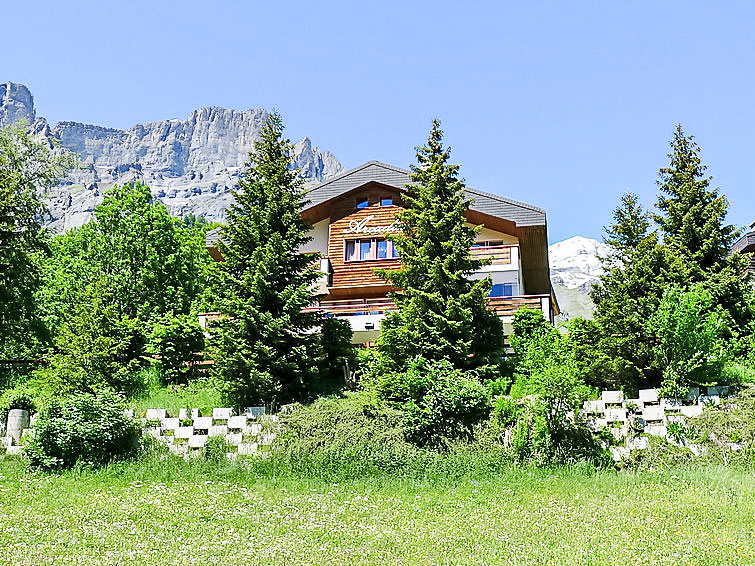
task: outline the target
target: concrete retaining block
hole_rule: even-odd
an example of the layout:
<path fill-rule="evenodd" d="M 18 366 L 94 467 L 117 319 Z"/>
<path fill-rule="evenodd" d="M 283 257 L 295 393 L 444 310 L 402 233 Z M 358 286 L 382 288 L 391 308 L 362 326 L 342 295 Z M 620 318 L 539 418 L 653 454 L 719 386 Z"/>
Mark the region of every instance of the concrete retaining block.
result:
<path fill-rule="evenodd" d="M 4 436 L 6 437 L 0 437 L 0 447 L 7 448 L 13 445 L 13 438 L 9 436 Z"/>
<path fill-rule="evenodd" d="M 247 422 L 247 418 L 244 414 L 240 416 L 233 416 L 228 419 L 227 425 L 229 429 L 242 429 L 246 426 Z"/>
<path fill-rule="evenodd" d="M 228 432 L 228 426 L 224 425 L 214 425 L 209 428 L 208 432 L 208 436 L 212 437 L 217 436 L 225 436 Z"/>
<path fill-rule="evenodd" d="M 626 426 L 620 427 L 611 427 L 610 431 L 614 438 L 619 441 L 627 437 L 628 433 L 628 430 Z"/>
<path fill-rule="evenodd" d="M 623 403 L 624 399 L 624 393 L 621 391 L 603 391 L 601 399 L 606 405 L 613 404 L 619 404 Z"/>
<path fill-rule="evenodd" d="M 615 462 L 619 462 L 623 459 L 629 457 L 630 452 L 629 448 L 622 446 L 611 446 L 610 451 Z"/>
<path fill-rule="evenodd" d="M 646 449 L 649 445 L 649 439 L 646 437 L 636 437 L 627 439 L 627 446 L 630 450 L 641 449 Z"/>
<path fill-rule="evenodd" d="M 162 420 L 162 428 L 165 429 L 176 430 L 180 425 L 180 418 L 166 418 Z"/>
<path fill-rule="evenodd" d="M 6 454 L 11 455 L 21 456 L 23 451 L 22 452 L 22 447 L 19 445 L 14 445 L 6 447 Z"/>
<path fill-rule="evenodd" d="M 651 404 L 659 402 L 658 391 L 657 389 L 644 389 L 639 391 L 639 399 L 645 404 Z"/>
<path fill-rule="evenodd" d="M 665 412 L 662 406 L 646 406 L 643 410 L 642 417 L 646 422 L 650 422 L 663 421 L 665 417 Z"/>
<path fill-rule="evenodd" d="M 259 435 L 262 431 L 262 425 L 258 423 L 253 423 L 255 424 L 252 424 L 247 427 L 245 432 L 253 436 Z"/>
<path fill-rule="evenodd" d="M 615 408 L 611 409 L 607 408 L 605 411 L 605 420 L 610 423 L 613 422 L 626 422 L 627 418 L 627 410 Z"/>
<path fill-rule="evenodd" d="M 204 435 L 194 435 L 188 439 L 188 448 L 203 448 L 207 441 L 208 436 Z"/>
<path fill-rule="evenodd" d="M 683 405 L 682 400 L 675 398 L 661 398 L 661 406 L 666 410 L 673 410 L 675 411 L 680 409 Z"/>
<path fill-rule="evenodd" d="M 690 418 L 694 418 L 699 417 L 703 410 L 703 408 L 701 405 L 693 405 L 689 406 L 684 406 L 680 408 L 680 414 Z"/>
<path fill-rule="evenodd" d="M 148 436 L 155 438 L 160 438 L 160 437 L 162 433 L 162 428 L 160 427 L 147 427 L 143 429 L 143 433 Z"/>
<path fill-rule="evenodd" d="M 707 405 L 718 405 L 720 402 L 720 398 L 717 396 L 707 396 L 701 395 L 699 398 L 699 403 L 704 406 Z"/>
<path fill-rule="evenodd" d="M 257 452 L 257 444 L 239 444 L 237 454 L 242 455 L 251 455 Z"/>
<path fill-rule="evenodd" d="M 146 420 L 164 420 L 167 416 L 167 411 L 164 409 L 147 409 L 146 414 Z"/>
<path fill-rule="evenodd" d="M 697 400 L 700 394 L 700 392 L 699 388 L 695 387 L 690 387 L 687 392 L 686 399 L 689 402 L 697 402 Z"/>
<path fill-rule="evenodd" d="M 179 427 L 175 429 L 174 437 L 177 438 L 186 439 L 191 438 L 194 434 L 194 426 L 185 426 L 183 427 Z"/>
<path fill-rule="evenodd" d="M 20 444 L 21 437 L 24 429 L 29 428 L 30 416 L 28 410 L 16 409 L 12 409 L 8 412 L 6 430 L 6 435 L 13 438 L 15 444 Z"/>
<path fill-rule="evenodd" d="M 629 411 L 629 409 L 628 408 L 630 404 L 636 406 L 637 408 L 637 412 L 641 412 L 642 411 L 644 407 L 644 403 L 638 398 L 636 399 L 630 399 L 626 400 L 625 405 Z"/>
<path fill-rule="evenodd" d="M 222 420 L 226 420 L 230 419 L 233 415 L 233 409 L 229 408 L 214 408 L 212 414 L 212 419 Z"/>
<path fill-rule="evenodd" d="M 601 400 L 589 400 L 584 402 L 584 409 L 586 413 L 591 414 L 599 414 L 605 412 L 605 403 Z"/>
<path fill-rule="evenodd" d="M 213 421 L 212 417 L 197 417 L 193 419 L 193 425 L 194 429 L 207 430 L 213 425 Z"/>

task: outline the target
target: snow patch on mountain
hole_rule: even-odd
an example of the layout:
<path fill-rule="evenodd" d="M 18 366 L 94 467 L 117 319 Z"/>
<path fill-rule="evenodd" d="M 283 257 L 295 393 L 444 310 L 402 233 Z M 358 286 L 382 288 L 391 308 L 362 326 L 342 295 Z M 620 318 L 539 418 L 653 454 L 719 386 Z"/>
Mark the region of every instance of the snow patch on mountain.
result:
<path fill-rule="evenodd" d="M 587 292 L 591 284 L 599 279 L 603 272 L 599 256 L 606 256 L 610 247 L 593 239 L 576 236 L 549 246 L 549 259 L 552 281 L 570 289 L 583 289 Z"/>

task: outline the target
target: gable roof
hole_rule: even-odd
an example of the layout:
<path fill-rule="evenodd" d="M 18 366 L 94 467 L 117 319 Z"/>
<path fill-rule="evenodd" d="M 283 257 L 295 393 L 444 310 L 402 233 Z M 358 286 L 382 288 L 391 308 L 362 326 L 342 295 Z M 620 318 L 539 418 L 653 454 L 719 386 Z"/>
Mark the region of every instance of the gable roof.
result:
<path fill-rule="evenodd" d="M 307 210 L 348 192 L 370 182 L 376 182 L 397 188 L 405 191 L 405 185 L 410 183 L 410 171 L 376 161 L 370 161 L 358 167 L 340 174 L 312 188 L 307 195 L 309 202 Z M 539 208 L 503 197 L 469 188 L 465 188 L 465 197 L 472 202 L 469 209 L 515 222 L 517 226 L 545 226 L 546 222 L 545 212 Z"/>

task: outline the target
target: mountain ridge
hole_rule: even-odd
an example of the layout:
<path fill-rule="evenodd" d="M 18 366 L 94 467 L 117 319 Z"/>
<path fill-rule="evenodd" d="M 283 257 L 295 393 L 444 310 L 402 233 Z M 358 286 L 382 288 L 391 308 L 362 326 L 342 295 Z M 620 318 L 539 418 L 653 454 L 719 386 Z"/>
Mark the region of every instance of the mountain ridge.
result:
<path fill-rule="evenodd" d="M 230 191 L 237 183 L 244 165 L 268 115 L 265 109 L 236 110 L 217 107 L 207 107 L 194 110 L 186 119 L 173 119 L 137 124 L 125 130 L 67 120 L 63 120 L 51 127 L 44 118 L 36 116 L 33 95 L 24 85 L 8 82 L 0 85 L 0 126 L 27 120 L 34 135 L 51 141 L 56 140 L 61 147 L 77 154 L 83 166 L 70 173 L 65 182 L 45 197 L 51 216 L 49 226 L 57 232 L 81 225 L 88 220 L 95 206 L 102 200 L 104 192 L 115 184 L 139 180 L 149 185 L 153 195 L 164 203 L 175 216 L 201 215 L 210 220 L 222 220 L 232 199 Z M 293 163 L 306 185 L 311 186 L 336 175 L 344 170 L 335 155 L 313 146 L 310 138 L 306 137 L 294 144 Z"/>

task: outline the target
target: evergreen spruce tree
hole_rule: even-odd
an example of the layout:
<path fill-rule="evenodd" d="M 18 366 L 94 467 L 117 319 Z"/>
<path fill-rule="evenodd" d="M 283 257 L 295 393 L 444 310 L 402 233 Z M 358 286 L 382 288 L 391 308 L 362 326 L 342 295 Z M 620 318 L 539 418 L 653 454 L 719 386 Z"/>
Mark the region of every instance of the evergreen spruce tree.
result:
<path fill-rule="evenodd" d="M 321 322 L 320 314 L 302 310 L 313 302 L 312 285 L 318 275 L 312 256 L 298 253 L 298 249 L 310 240 L 310 226 L 300 215 L 305 202 L 303 183 L 291 167 L 292 144 L 282 137 L 284 127 L 280 116 L 276 111 L 268 118 L 238 186 L 233 192 L 235 203 L 228 209 L 228 221 L 222 232 L 220 249 L 225 261 L 218 264 L 217 294 L 219 310 L 223 316 L 213 336 L 214 370 L 232 400 L 241 406 L 248 404 L 278 404 L 305 399 L 311 390 L 321 356 L 317 329 Z"/>
<path fill-rule="evenodd" d="M 605 272 L 591 290 L 591 297 L 595 305 L 594 319 L 601 335 L 595 352 L 596 360 L 603 361 L 592 365 L 606 376 L 586 376 L 588 383 L 605 381 L 608 373 L 614 373 L 622 385 L 635 389 L 659 384 L 663 374 L 656 355 L 654 338 L 647 327 L 647 322 L 656 310 L 668 285 L 686 280 L 686 268 L 678 255 L 659 244 L 657 232 L 650 232 L 649 214 L 641 208 L 636 195 L 627 192 L 614 212 L 614 222 L 605 228 L 605 241 L 610 247 L 609 256 L 601 258 Z"/>
<path fill-rule="evenodd" d="M 663 236 L 663 243 L 683 257 L 688 275 L 685 285 L 701 282 L 714 298 L 714 303 L 723 307 L 729 315 L 732 335 L 743 334 L 753 318 L 750 289 L 742 277 L 747 261 L 741 254 L 730 255 L 731 246 L 739 235 L 739 231 L 732 225 L 724 223 L 729 205 L 728 199 L 715 188 L 711 187 L 711 176 L 705 176 L 706 166 L 702 164 L 699 147 L 692 136 L 685 136 L 682 127 L 677 125 L 671 145 L 670 165 L 660 170 L 659 177 L 660 195 L 656 204 L 660 212 L 653 216 Z"/>
<path fill-rule="evenodd" d="M 677 125 L 671 145 L 672 149 L 669 166 L 661 169 L 659 175 L 660 196 L 655 204 L 661 213 L 653 215 L 664 236 L 664 242 L 679 251 L 692 268 L 692 276 L 698 281 L 705 279 L 706 273 L 719 270 L 726 265 L 730 249 L 738 234 L 736 227 L 724 223 L 729 204 L 725 196 L 720 195 L 717 188 L 710 188 L 711 177 L 704 176 L 707 167 L 703 165 L 699 156 L 700 149 L 693 136 L 684 136 L 681 125 Z"/>
<path fill-rule="evenodd" d="M 383 320 L 378 347 L 395 369 L 404 369 L 413 358 L 420 357 L 430 360 L 447 360 L 460 370 L 476 369 L 482 373 L 499 364 L 503 350 L 503 335 L 502 324 L 496 315 L 487 309 L 487 298 L 490 287 L 489 279 L 472 281 L 469 277 L 482 265 L 469 254 L 478 231 L 465 225 L 465 215 L 470 203 L 464 197 L 464 182 L 457 177 L 459 166 L 449 163 L 450 148 L 443 148 L 439 121 L 434 119 L 427 146 L 416 148 L 417 164 L 411 167 L 410 183 L 404 198 L 406 207 L 397 217 L 402 233 L 391 236 L 401 258 L 402 266 L 399 270 L 380 273 L 401 290 L 393 295 L 399 309 Z"/>

